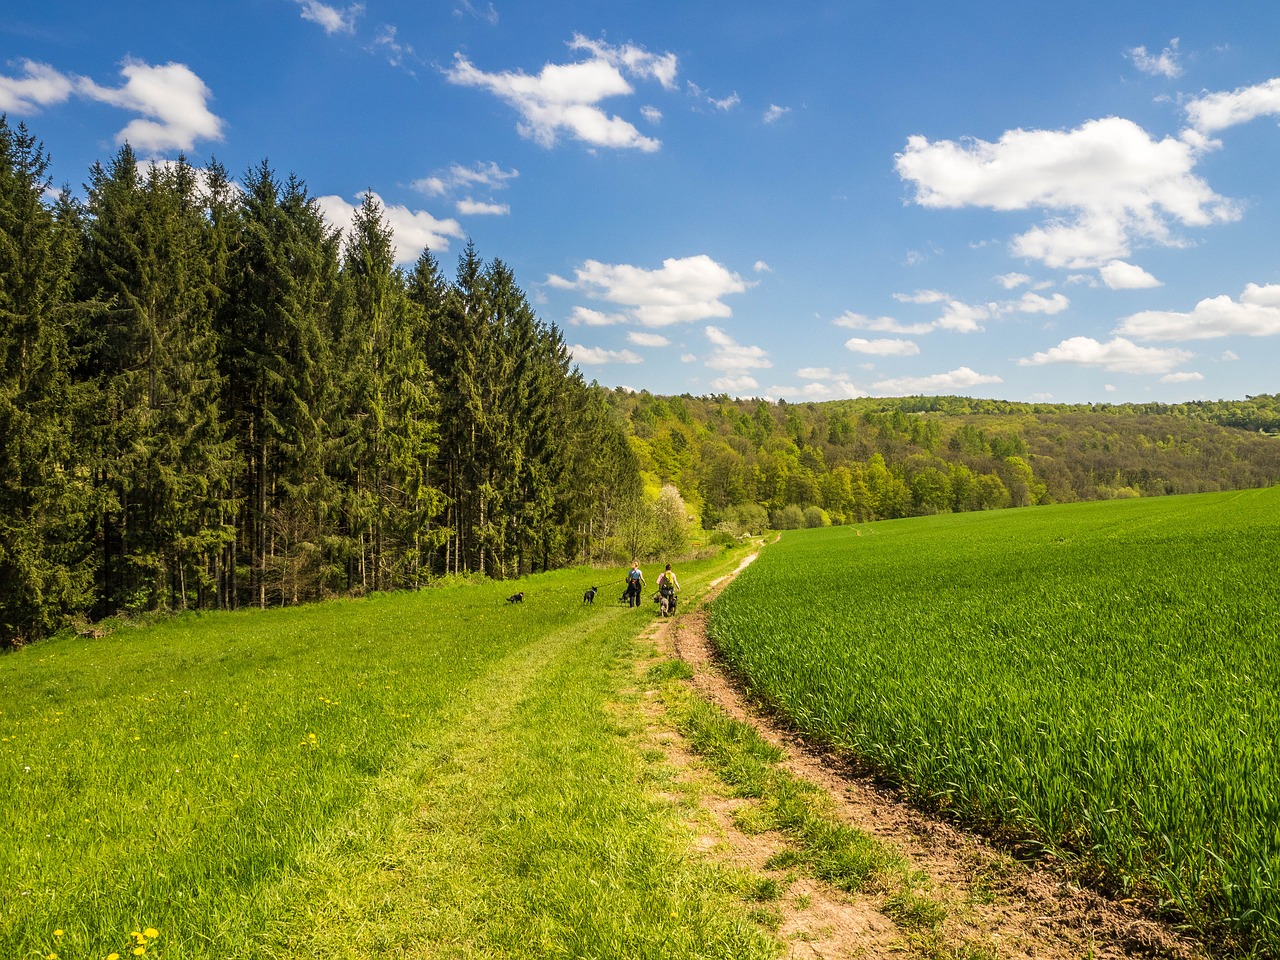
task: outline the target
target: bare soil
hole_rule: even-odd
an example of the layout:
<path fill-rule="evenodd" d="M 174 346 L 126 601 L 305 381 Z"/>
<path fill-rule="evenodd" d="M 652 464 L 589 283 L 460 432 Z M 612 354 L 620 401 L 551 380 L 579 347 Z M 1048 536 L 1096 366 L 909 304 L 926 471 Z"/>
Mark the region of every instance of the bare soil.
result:
<path fill-rule="evenodd" d="M 1155 919 L 1142 903 L 1109 899 L 1077 885 L 1051 864 L 1024 865 L 986 840 L 908 804 L 891 789 L 853 771 L 847 761 L 815 747 L 753 707 L 721 666 L 707 636 L 705 610 L 697 609 L 657 622 L 649 636 L 663 654 L 680 658 L 693 670 L 692 687 L 735 718 L 750 723 L 785 753 L 784 766 L 795 775 L 820 786 L 830 795 L 840 818 L 896 850 L 926 878 L 930 898 L 946 907 L 947 920 L 927 935 L 902 929 L 884 911 L 883 894 L 848 895 L 812 878 L 776 873 L 787 889 L 771 906 L 781 916 L 776 928 L 791 958 L 869 958 L 893 956 L 1027 958 L 1042 960 L 1137 957 L 1205 960 L 1205 947 Z M 709 855 L 766 876 L 765 862 L 788 845 L 779 834 L 746 834 L 734 825 L 733 812 L 743 802 L 710 791 L 701 792 L 704 826 L 695 844 Z M 660 739 L 675 770 L 693 771 L 698 764 L 674 731 L 666 730 Z M 725 585 L 716 581 L 707 601 Z M 734 574 L 755 558 L 753 553 Z"/>

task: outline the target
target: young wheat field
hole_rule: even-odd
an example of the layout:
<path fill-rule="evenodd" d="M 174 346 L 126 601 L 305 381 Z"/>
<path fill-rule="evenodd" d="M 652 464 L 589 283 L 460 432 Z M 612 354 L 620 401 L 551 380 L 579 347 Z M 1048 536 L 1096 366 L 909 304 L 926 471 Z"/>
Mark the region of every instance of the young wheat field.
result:
<path fill-rule="evenodd" d="M 1280 488 L 1242 492 L 1074 505 L 906 520 L 788 533 L 726 589 L 711 611 L 712 638 L 752 690 L 811 735 L 852 754 L 870 769 L 903 784 L 916 799 L 1026 845 L 1047 847 L 1118 891 L 1152 895 L 1199 930 L 1228 945 L 1275 955 L 1280 947 L 1280 776 L 1276 747 L 1280 716 Z"/>

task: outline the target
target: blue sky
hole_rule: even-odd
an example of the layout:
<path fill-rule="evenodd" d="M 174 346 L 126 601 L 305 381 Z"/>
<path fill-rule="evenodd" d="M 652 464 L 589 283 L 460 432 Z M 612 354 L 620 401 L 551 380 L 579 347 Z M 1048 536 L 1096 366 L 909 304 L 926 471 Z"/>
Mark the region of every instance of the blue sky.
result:
<path fill-rule="evenodd" d="M 297 173 L 339 227 L 367 190 L 381 198 L 406 265 L 428 245 L 450 274 L 467 240 L 511 266 L 543 320 L 559 325 L 587 379 L 661 393 L 721 393 L 797 401 L 926 393 L 1074 403 L 1227 399 L 1280 391 L 1280 6 L 1275 0 L 1029 3 L 1025 0 L 972 2 L 578 3 L 501 0 L 378 0 L 330 5 L 314 0 L 229 0 L 216 4 L 46 2 L 0 13 L 0 110 L 45 141 L 55 182 L 81 193 L 90 163 L 109 160 L 126 138 L 144 158 L 220 161 L 235 175 L 266 158 L 279 174 Z"/>

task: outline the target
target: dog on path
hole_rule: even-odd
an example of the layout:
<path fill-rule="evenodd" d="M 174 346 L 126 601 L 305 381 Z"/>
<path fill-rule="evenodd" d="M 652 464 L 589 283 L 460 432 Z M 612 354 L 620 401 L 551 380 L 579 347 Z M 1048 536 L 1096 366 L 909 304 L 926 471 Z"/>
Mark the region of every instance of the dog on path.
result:
<path fill-rule="evenodd" d="M 519 592 L 507 598 L 506 601 L 508 604 L 524 602 L 524 592 Z"/>
<path fill-rule="evenodd" d="M 583 602 L 589 604 L 593 604 L 597 591 L 597 587 L 593 586 L 583 594 Z"/>

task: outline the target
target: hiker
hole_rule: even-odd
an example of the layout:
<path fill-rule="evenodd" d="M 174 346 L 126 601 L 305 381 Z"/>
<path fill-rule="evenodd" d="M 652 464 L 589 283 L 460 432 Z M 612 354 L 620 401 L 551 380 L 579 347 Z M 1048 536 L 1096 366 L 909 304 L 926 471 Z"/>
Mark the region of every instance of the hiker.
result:
<path fill-rule="evenodd" d="M 676 602 L 676 595 L 680 588 L 678 581 L 670 563 L 667 563 L 657 582 L 659 597 L 666 600 L 664 613 L 669 615 L 675 612 Z"/>
<path fill-rule="evenodd" d="M 642 589 L 646 582 L 637 561 L 633 561 L 632 567 L 626 577 L 628 592 L 628 607 L 639 607 L 641 603 Z"/>

